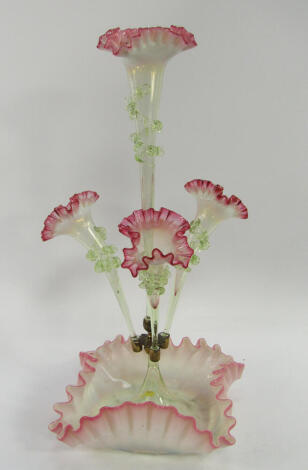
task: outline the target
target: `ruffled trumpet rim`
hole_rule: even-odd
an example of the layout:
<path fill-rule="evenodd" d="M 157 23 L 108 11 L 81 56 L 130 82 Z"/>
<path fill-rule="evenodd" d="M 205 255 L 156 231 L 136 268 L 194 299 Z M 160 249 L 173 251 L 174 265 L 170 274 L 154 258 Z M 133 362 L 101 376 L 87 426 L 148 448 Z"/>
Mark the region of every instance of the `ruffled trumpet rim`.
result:
<path fill-rule="evenodd" d="M 163 413 L 168 411 L 181 420 L 189 422 L 192 427 L 193 432 L 208 439 L 204 443 L 208 442 L 211 450 L 235 444 L 235 439 L 231 434 L 231 430 L 236 426 L 236 419 L 230 414 L 233 406 L 232 400 L 226 397 L 226 392 L 232 382 L 240 378 L 244 368 L 244 364 L 235 362 L 231 356 L 227 356 L 221 353 L 220 345 L 208 346 L 204 339 L 198 339 L 195 346 L 188 337 L 184 337 L 181 341 L 179 345 L 175 345 L 170 339 L 170 347 L 174 350 L 182 348 L 184 344 L 194 349 L 208 348 L 215 352 L 220 353 L 224 356 L 225 362 L 221 363 L 218 368 L 211 373 L 217 377 L 210 382 L 210 386 L 215 389 L 215 399 L 219 402 L 226 405 L 223 411 L 224 418 L 230 423 L 225 434 L 218 437 L 214 444 L 213 432 L 209 429 L 201 430 L 198 426 L 196 420 L 193 416 L 186 416 L 182 414 L 173 406 L 164 406 L 158 405 L 152 402 L 136 403 L 130 401 L 126 401 L 117 406 L 102 406 L 95 416 L 82 416 L 79 421 L 79 426 L 75 431 L 71 424 L 62 424 L 63 414 L 59 407 L 73 404 L 74 401 L 73 390 L 83 389 L 88 383 L 83 374 L 91 375 L 95 373 L 95 363 L 99 361 L 96 357 L 96 351 L 108 345 L 118 343 L 128 346 L 131 340 L 126 340 L 122 335 L 118 335 L 113 341 L 107 341 L 95 351 L 90 352 L 80 353 L 80 360 L 82 365 L 82 369 L 78 376 L 78 384 L 75 386 L 70 385 L 66 387 L 66 393 L 68 397 L 68 401 L 55 404 L 53 408 L 61 416 L 49 425 L 49 430 L 55 433 L 58 439 L 69 445 L 74 446 L 78 444 L 78 435 L 82 433 L 84 426 L 88 423 L 99 420 L 107 413 L 117 413 L 121 410 L 128 408 L 134 409 L 143 408 L 150 410 L 157 410 Z"/>
<path fill-rule="evenodd" d="M 197 44 L 193 34 L 189 32 L 183 27 L 171 25 L 170 27 L 145 27 L 121 29 L 119 27 L 111 29 L 99 37 L 97 48 L 103 50 L 109 50 L 116 56 L 127 56 L 132 49 L 140 47 L 140 43 L 143 43 L 143 47 L 145 47 L 149 38 L 152 44 L 156 42 L 162 43 L 166 45 L 171 44 L 178 52 L 181 50 L 185 50 L 196 46 Z"/>
<path fill-rule="evenodd" d="M 43 228 L 41 232 L 41 237 L 44 242 L 53 238 L 57 235 L 61 233 L 60 226 L 61 228 L 61 224 L 70 222 L 73 224 L 75 219 L 83 215 L 81 211 L 86 211 L 91 205 L 95 203 L 99 196 L 96 192 L 92 191 L 82 191 L 84 192 L 77 193 L 70 197 L 69 202 L 66 206 L 60 205 L 56 207 L 47 217 L 44 222 Z"/>
<path fill-rule="evenodd" d="M 186 269 L 194 252 L 188 243 L 187 238 L 184 234 L 190 227 L 189 222 L 180 215 L 166 208 L 162 208 L 158 211 L 151 208 L 146 210 L 139 210 L 135 211 L 128 217 L 124 218 L 118 227 L 120 232 L 131 240 L 132 248 L 123 248 L 124 260 L 121 266 L 130 270 L 133 277 L 137 276 L 139 271 L 148 269 L 150 264 L 161 264 L 165 262 L 173 266 L 179 265 Z M 158 247 L 154 247 L 150 256 L 139 256 L 139 246 L 141 239 L 141 233 L 145 230 L 150 229 L 154 232 L 162 227 L 166 230 L 166 239 L 168 244 L 172 244 L 172 251 L 165 252 Z"/>
<path fill-rule="evenodd" d="M 187 182 L 184 186 L 187 192 L 195 196 L 197 199 L 206 197 L 209 199 L 214 200 L 220 205 L 233 210 L 233 216 L 243 219 L 248 219 L 248 209 L 243 203 L 237 196 L 233 195 L 229 197 L 223 194 L 224 189 L 222 186 L 213 184 L 211 181 L 207 180 L 197 179 Z"/>

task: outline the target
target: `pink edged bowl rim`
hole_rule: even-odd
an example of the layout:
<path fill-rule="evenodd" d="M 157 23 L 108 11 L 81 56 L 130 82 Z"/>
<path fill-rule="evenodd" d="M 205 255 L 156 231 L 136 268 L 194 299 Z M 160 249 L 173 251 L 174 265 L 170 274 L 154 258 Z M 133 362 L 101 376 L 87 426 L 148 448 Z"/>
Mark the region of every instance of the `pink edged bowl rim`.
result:
<path fill-rule="evenodd" d="M 222 363 L 219 368 L 212 372 L 218 376 L 210 382 L 211 386 L 219 388 L 214 398 L 221 402 L 226 402 L 226 407 L 224 413 L 225 418 L 232 421 L 227 431 L 228 439 L 222 435 L 218 439 L 219 445 L 214 445 L 213 434 L 211 430 L 200 430 L 197 425 L 195 417 L 182 415 L 174 406 L 162 406 L 150 401 L 142 403 L 137 403 L 126 401 L 120 405 L 111 407 L 109 406 L 102 406 L 96 416 L 82 416 L 80 419 L 80 424 L 79 428 L 74 430 L 72 425 L 68 424 L 64 426 L 61 421 L 64 413 L 56 408 L 57 405 L 70 404 L 73 400 L 73 396 L 68 390 L 68 388 L 82 388 L 87 384 L 79 371 L 78 376 L 78 385 L 68 385 L 65 390 L 68 397 L 68 401 L 55 404 L 53 410 L 61 416 L 57 420 L 50 423 L 49 430 L 57 434 L 58 439 L 65 442 L 70 429 L 74 435 L 78 434 L 82 431 L 84 423 L 88 421 L 94 421 L 100 419 L 107 411 L 116 412 L 121 409 L 127 407 L 139 408 L 142 407 L 155 409 L 163 411 L 169 410 L 173 412 L 173 415 L 192 423 L 194 431 L 200 435 L 208 435 L 210 446 L 214 449 L 235 444 L 235 439 L 231 434 L 231 430 L 236 426 L 236 419 L 228 413 L 232 408 L 233 403 L 231 399 L 227 398 L 222 398 L 225 388 L 222 382 L 227 368 L 234 368 L 236 371 L 235 381 L 240 378 L 244 368 L 244 364 L 236 362 L 232 357 L 230 362 Z M 203 338 L 199 338 L 194 346 L 189 337 L 183 337 L 179 344 L 175 345 L 170 338 L 171 346 L 177 349 L 182 347 L 183 343 L 189 342 L 192 347 L 199 349 L 205 344 L 214 351 L 221 350 L 219 345 L 216 344 L 210 347 Z M 80 357 L 82 358 L 84 371 L 95 372 L 95 368 L 90 365 L 88 361 L 94 363 L 98 361 L 93 355 L 95 351 L 81 352 Z M 104 346 L 120 340 L 121 344 L 127 344 L 131 341 L 123 337 L 123 335 L 117 335 L 114 340 L 106 340 L 100 348 Z"/>

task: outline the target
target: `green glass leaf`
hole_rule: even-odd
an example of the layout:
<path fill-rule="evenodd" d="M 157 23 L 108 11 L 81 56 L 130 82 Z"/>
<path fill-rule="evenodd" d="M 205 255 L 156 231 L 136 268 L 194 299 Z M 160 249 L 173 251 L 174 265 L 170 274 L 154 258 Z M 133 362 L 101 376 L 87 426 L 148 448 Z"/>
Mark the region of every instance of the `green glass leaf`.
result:
<path fill-rule="evenodd" d="M 197 255 L 193 254 L 191 258 L 190 263 L 193 265 L 198 265 L 200 263 L 200 259 Z"/>
<path fill-rule="evenodd" d="M 138 111 L 136 102 L 132 100 L 130 100 L 127 105 L 126 108 L 128 112 L 131 119 L 136 119 L 139 115 L 139 111 Z"/>
<path fill-rule="evenodd" d="M 196 232 L 196 230 L 200 227 L 201 221 L 198 217 L 196 220 L 195 218 L 195 220 L 191 222 L 190 227 L 190 232 L 192 233 Z"/>
<path fill-rule="evenodd" d="M 103 264 L 101 260 L 99 260 L 95 263 L 94 270 L 95 268 L 95 272 L 100 273 L 104 271 L 103 266 Z"/>
<path fill-rule="evenodd" d="M 91 249 L 87 252 L 86 257 L 87 259 L 91 261 L 96 261 L 97 257 L 97 253 L 92 249 Z"/>
<path fill-rule="evenodd" d="M 141 140 L 140 142 L 139 142 L 135 144 L 134 145 L 134 151 L 136 152 L 142 148 L 144 144 L 143 143 Z"/>
<path fill-rule="evenodd" d="M 151 157 L 155 157 L 159 155 L 160 153 L 160 147 L 153 145 L 148 145 L 146 148 L 146 154 Z"/>
<path fill-rule="evenodd" d="M 113 259 L 113 267 L 116 269 L 120 267 L 121 265 L 121 261 L 119 257 L 115 257 L 111 258 Z"/>
<path fill-rule="evenodd" d="M 102 250 L 103 255 L 108 255 L 113 254 L 117 252 L 117 248 L 115 246 L 111 245 L 106 245 L 102 248 L 101 252 Z"/>
<path fill-rule="evenodd" d="M 151 128 L 153 132 L 160 132 L 162 130 L 163 126 L 162 122 L 158 120 L 154 120 L 152 123 Z"/>
<path fill-rule="evenodd" d="M 135 160 L 140 163 L 144 162 L 144 161 L 141 155 L 139 154 L 135 154 Z"/>
<path fill-rule="evenodd" d="M 147 270 L 139 273 L 139 278 L 140 282 L 139 287 L 144 288 L 147 292 L 148 295 L 162 295 L 165 291 L 165 285 L 167 285 L 170 273 L 168 266 L 164 267 L 152 266 Z"/>
<path fill-rule="evenodd" d="M 203 231 L 199 239 L 199 249 L 201 250 L 205 250 L 209 248 L 210 244 L 208 239 L 208 235 L 206 231 Z"/>
<path fill-rule="evenodd" d="M 107 272 L 111 272 L 113 268 L 113 264 L 111 259 L 106 259 L 104 262 L 104 271 Z"/>
<path fill-rule="evenodd" d="M 135 98 L 138 99 L 142 98 L 144 95 L 144 93 L 142 87 L 137 87 L 135 93 Z"/>

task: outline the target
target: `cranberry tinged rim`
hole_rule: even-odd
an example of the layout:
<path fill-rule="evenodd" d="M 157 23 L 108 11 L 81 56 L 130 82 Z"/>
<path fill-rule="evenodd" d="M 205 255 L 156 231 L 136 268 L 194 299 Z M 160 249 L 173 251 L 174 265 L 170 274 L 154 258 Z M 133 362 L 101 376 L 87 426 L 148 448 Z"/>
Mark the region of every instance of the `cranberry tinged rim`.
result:
<path fill-rule="evenodd" d="M 77 193 L 70 197 L 69 203 L 65 206 L 61 205 L 57 206 L 47 217 L 44 222 L 44 225 L 41 234 L 42 241 L 46 241 L 53 238 L 59 234 L 58 230 L 61 223 L 72 221 L 77 217 L 83 209 L 86 209 L 96 202 L 99 196 L 96 192 L 92 191 L 84 191 L 80 193 Z"/>
<path fill-rule="evenodd" d="M 110 50 L 114 55 L 125 56 L 132 50 L 141 46 L 145 47 L 146 43 L 151 43 L 151 45 L 171 45 L 179 51 L 188 49 L 196 46 L 197 44 L 193 34 L 189 32 L 183 27 L 171 25 L 169 28 L 165 27 L 131 28 L 124 29 L 116 28 L 110 29 L 104 34 L 99 37 L 97 48 L 103 50 Z"/>
<path fill-rule="evenodd" d="M 222 186 L 213 184 L 211 181 L 207 180 L 195 179 L 185 184 L 186 191 L 193 195 L 197 198 L 216 200 L 220 204 L 230 208 L 232 207 L 234 210 L 234 216 L 243 219 L 248 219 L 248 209 L 237 196 L 233 195 L 228 197 L 222 193 L 224 189 Z"/>
<path fill-rule="evenodd" d="M 180 265 L 186 269 L 194 250 L 188 245 L 187 238 L 184 234 L 190 227 L 188 221 L 178 214 L 163 207 L 158 211 L 151 208 L 146 210 L 141 209 L 133 212 L 129 217 L 123 219 L 119 226 L 119 232 L 131 239 L 132 247 L 124 249 L 124 261 L 121 267 L 129 269 L 135 278 L 140 270 L 147 270 L 150 264 L 161 264 L 167 262 L 173 266 Z M 150 256 L 144 256 L 142 252 L 142 241 L 143 233 L 148 230 L 152 230 L 154 242 L 154 248 Z"/>

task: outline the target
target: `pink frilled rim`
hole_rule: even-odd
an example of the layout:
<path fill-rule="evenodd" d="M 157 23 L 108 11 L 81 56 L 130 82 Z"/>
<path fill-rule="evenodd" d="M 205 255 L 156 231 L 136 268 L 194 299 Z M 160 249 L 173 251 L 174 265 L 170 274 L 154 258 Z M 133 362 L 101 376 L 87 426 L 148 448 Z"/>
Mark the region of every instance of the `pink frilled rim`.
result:
<path fill-rule="evenodd" d="M 76 218 L 84 215 L 83 212 L 87 210 L 100 196 L 94 191 L 83 191 L 83 192 L 75 194 L 69 199 L 69 203 L 65 206 L 61 205 L 57 206 L 48 216 L 45 220 L 42 232 L 41 233 L 41 237 L 43 241 L 47 241 L 57 235 L 63 233 L 61 229 L 65 227 L 68 228 L 71 222 L 72 224 Z"/>
<path fill-rule="evenodd" d="M 233 216 L 243 219 L 248 219 L 248 209 L 242 202 L 239 198 L 234 195 L 228 197 L 223 194 L 224 189 L 222 186 L 213 184 L 211 181 L 199 179 L 195 179 L 185 184 L 186 191 L 192 194 L 197 198 L 207 198 L 215 201 L 219 204 L 233 210 Z"/>
<path fill-rule="evenodd" d="M 187 269 L 191 257 L 195 251 L 188 245 L 187 238 L 184 234 L 190 227 L 189 222 L 180 215 L 163 207 L 158 211 L 152 208 L 145 210 L 139 210 L 135 211 L 128 217 L 123 219 L 119 226 L 119 231 L 124 235 L 130 238 L 133 247 L 123 249 L 124 257 L 122 267 L 130 270 L 133 277 L 137 277 L 139 270 L 147 270 L 151 264 L 159 264 L 168 263 L 173 266 L 179 265 Z M 153 238 L 153 248 L 151 256 L 145 256 L 142 254 L 144 250 L 144 233 L 151 231 Z"/>
<path fill-rule="evenodd" d="M 81 443 L 86 444 L 95 433 L 94 429 L 90 431 L 89 426 L 105 419 L 110 423 L 110 418 L 118 414 L 123 419 L 131 418 L 133 411 L 143 409 L 147 412 L 145 416 L 153 416 L 153 412 L 162 414 L 158 421 L 164 423 L 163 419 L 168 413 L 175 427 L 181 425 L 183 429 L 187 425 L 195 436 L 200 437 L 199 444 L 202 448 L 201 452 L 205 452 L 234 444 L 236 439 L 230 433 L 236 424 L 236 420 L 231 414 L 233 403 L 227 396 L 228 387 L 236 380 L 240 379 L 244 368 L 244 364 L 235 362 L 231 356 L 225 356 L 217 344 L 212 347 L 208 346 L 204 339 L 199 339 L 194 345 L 188 337 L 184 337 L 177 347 L 170 339 L 170 348 L 173 352 L 180 351 L 185 346 L 195 350 L 207 348 L 215 354 L 221 354 L 227 362 L 220 364 L 218 368 L 211 373 L 216 377 L 209 383 L 215 392 L 215 398 L 223 407 L 223 414 L 226 419 L 230 423 L 224 436 L 219 436 L 215 444 L 212 431 L 199 429 L 195 417 L 182 415 L 174 406 L 161 406 L 152 402 L 136 403 L 127 401 L 118 406 L 102 406 L 95 416 L 81 416 L 78 429 L 73 429 L 72 425 L 63 423 L 63 410 L 68 406 L 74 408 L 74 395 L 81 397 L 84 389 L 96 370 L 96 364 L 99 360 L 100 355 L 99 350 L 103 350 L 105 346 L 120 344 L 130 349 L 130 340 L 126 340 L 122 335 L 118 335 L 113 341 L 107 341 L 95 351 L 80 353 L 80 360 L 82 369 L 78 376 L 78 384 L 74 386 L 70 385 L 66 387 L 66 393 L 68 397 L 68 402 L 54 404 L 54 410 L 61 416 L 49 425 L 49 429 L 56 434 L 59 440 L 71 446 L 75 446 Z M 177 447 L 180 442 L 176 441 Z"/>
<path fill-rule="evenodd" d="M 170 45 L 179 52 L 181 50 L 185 50 L 196 46 L 197 44 L 193 34 L 189 32 L 183 27 L 171 25 L 170 27 L 152 27 L 134 28 L 120 29 L 119 27 L 110 29 L 104 34 L 99 37 L 97 48 L 103 50 L 110 50 L 115 55 L 122 56 L 126 56 L 129 52 L 135 48 L 139 48 L 140 44 L 144 45 L 148 43 L 162 45 Z"/>

